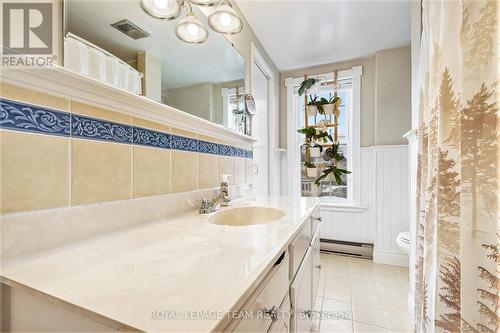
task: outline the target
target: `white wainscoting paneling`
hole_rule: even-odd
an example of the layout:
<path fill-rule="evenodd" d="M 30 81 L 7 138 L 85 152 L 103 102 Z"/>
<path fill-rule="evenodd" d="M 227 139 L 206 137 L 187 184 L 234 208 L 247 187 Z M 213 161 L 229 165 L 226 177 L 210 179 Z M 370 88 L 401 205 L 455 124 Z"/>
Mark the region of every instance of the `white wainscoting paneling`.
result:
<path fill-rule="evenodd" d="M 408 256 L 400 251 L 396 244 L 396 238 L 399 232 L 409 231 L 409 194 L 408 149 L 407 145 L 396 145 L 392 146 L 378 146 L 361 148 L 360 157 L 361 155 L 360 171 L 361 177 L 360 202 L 358 206 L 339 205 L 323 202 L 321 206 L 321 212 L 323 219 L 321 226 L 321 238 L 333 240 L 374 244 L 374 262 L 395 265 L 408 266 Z"/>
<path fill-rule="evenodd" d="M 374 262 L 381 263 L 404 266 L 408 266 L 408 256 L 400 251 L 396 243 L 396 238 L 399 233 L 405 231 L 409 231 L 409 177 L 408 148 L 406 144 L 399 146 L 379 146 L 374 148 L 375 170 L 375 228 L 374 251 Z"/>
<path fill-rule="evenodd" d="M 323 220 L 321 224 L 321 238 L 334 240 L 364 243 L 373 243 L 374 239 L 374 220 L 373 175 L 373 150 L 370 146 L 369 148 L 361 148 L 360 153 L 360 205 L 352 207 L 337 205 L 330 205 L 326 203 L 322 203 L 321 208 L 321 213 Z"/>

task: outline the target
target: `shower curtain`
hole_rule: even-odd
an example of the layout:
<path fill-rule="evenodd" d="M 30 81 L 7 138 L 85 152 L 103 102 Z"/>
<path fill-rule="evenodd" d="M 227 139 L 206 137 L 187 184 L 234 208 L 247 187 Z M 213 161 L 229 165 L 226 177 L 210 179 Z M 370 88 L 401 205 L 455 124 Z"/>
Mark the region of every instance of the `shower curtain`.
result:
<path fill-rule="evenodd" d="M 498 20 L 499 6 L 496 0 L 457 1 L 423 1 L 422 6 L 422 32 L 420 69 L 419 152 L 417 182 L 417 243 L 415 297 L 415 328 L 417 332 L 500 332 L 499 278 L 500 262 L 498 196 L 499 174 L 499 113 L 498 109 L 499 57 L 499 24 Z"/>

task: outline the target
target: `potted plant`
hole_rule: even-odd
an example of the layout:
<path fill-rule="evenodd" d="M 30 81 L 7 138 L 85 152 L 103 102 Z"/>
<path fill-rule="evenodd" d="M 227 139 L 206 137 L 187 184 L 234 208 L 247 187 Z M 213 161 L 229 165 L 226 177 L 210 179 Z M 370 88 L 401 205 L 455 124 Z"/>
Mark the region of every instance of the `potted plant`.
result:
<path fill-rule="evenodd" d="M 317 97 L 316 95 L 313 99 L 311 95 L 310 94 L 310 99 L 306 106 L 307 115 L 310 116 L 316 116 L 318 112 L 318 106 L 316 105 L 317 101 Z"/>
<path fill-rule="evenodd" d="M 322 148 L 319 144 L 315 144 L 312 146 L 310 146 L 309 151 L 310 157 L 313 158 L 319 158 L 321 156 Z"/>
<path fill-rule="evenodd" d="M 321 98 L 319 102 L 317 103 L 322 103 L 322 109 L 324 114 L 326 115 L 330 115 L 334 114 L 334 110 L 337 109 L 341 102 L 341 101 L 339 97 L 333 97 L 328 100 L 325 98 Z"/>
<path fill-rule="evenodd" d="M 320 185 L 322 180 L 330 176 L 333 176 L 337 184 L 341 185 L 342 181 L 341 176 L 346 174 L 350 174 L 351 172 L 347 170 L 338 168 L 336 165 L 336 163 L 345 159 L 345 158 L 340 149 L 340 143 L 334 143 L 331 148 L 329 148 L 325 151 L 325 155 L 327 154 L 330 159 L 334 160 L 334 163 L 331 163 L 329 167 L 323 170 L 321 175 L 316 179 L 315 183 L 318 187 Z"/>
<path fill-rule="evenodd" d="M 305 128 L 297 130 L 297 132 L 301 134 L 305 134 L 306 138 L 306 142 L 310 143 L 312 142 L 319 141 L 328 142 L 328 138 L 331 142 L 333 140 L 331 136 L 326 130 L 326 128 L 316 128 L 312 126 L 310 126 Z"/>
<path fill-rule="evenodd" d="M 318 170 L 315 164 L 309 161 L 306 161 L 304 165 L 305 165 L 306 169 L 306 173 L 307 177 L 311 177 L 314 178 L 318 176 Z"/>

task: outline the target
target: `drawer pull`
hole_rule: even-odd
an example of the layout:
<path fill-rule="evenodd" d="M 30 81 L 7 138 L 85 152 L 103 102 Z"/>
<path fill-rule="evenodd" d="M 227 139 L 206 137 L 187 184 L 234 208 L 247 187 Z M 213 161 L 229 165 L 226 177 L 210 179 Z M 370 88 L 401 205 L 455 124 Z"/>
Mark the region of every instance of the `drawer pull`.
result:
<path fill-rule="evenodd" d="M 283 253 L 277 260 L 273 266 L 277 266 L 281 264 L 281 263 L 285 257 L 285 252 L 283 252 Z"/>
<path fill-rule="evenodd" d="M 316 265 L 315 267 L 320 270 L 322 269 L 322 266 L 319 264 L 320 265 Z"/>
<path fill-rule="evenodd" d="M 312 216 L 310 217 L 311 221 L 316 221 L 320 222 L 322 221 L 322 217 L 314 217 Z"/>
<path fill-rule="evenodd" d="M 274 306 L 270 309 L 264 309 L 264 314 L 270 316 L 272 322 L 276 322 L 278 319 L 278 308 L 275 306 Z"/>

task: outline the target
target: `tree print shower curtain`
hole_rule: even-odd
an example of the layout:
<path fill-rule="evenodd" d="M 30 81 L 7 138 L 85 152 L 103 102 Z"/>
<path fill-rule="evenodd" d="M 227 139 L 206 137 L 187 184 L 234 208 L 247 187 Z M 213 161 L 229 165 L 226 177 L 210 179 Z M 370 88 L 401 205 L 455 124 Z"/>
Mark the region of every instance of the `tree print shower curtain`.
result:
<path fill-rule="evenodd" d="M 499 176 L 499 112 L 498 108 L 499 58 L 498 1 L 458 1 L 423 1 L 422 6 L 422 25 L 419 118 L 419 150 L 417 184 L 417 237 L 415 315 L 416 332 L 500 332 L 500 262 L 498 196 Z"/>

